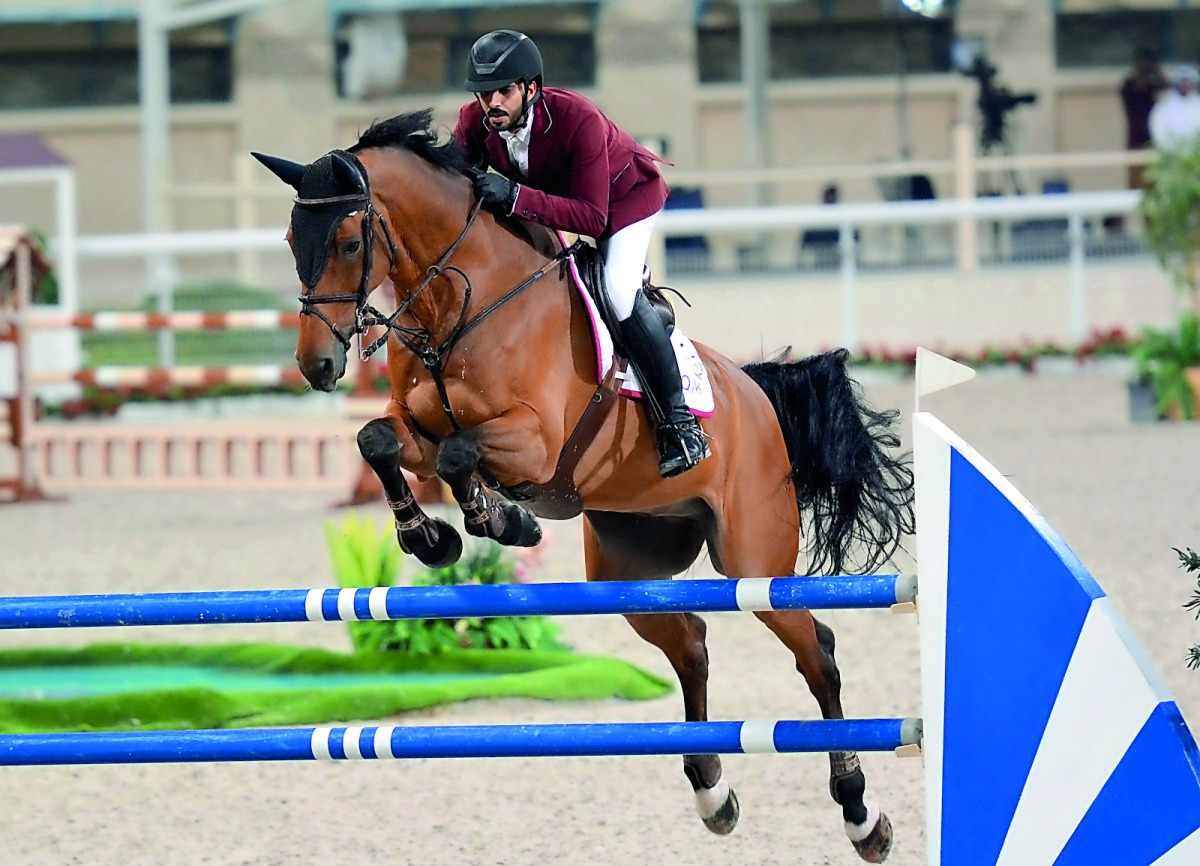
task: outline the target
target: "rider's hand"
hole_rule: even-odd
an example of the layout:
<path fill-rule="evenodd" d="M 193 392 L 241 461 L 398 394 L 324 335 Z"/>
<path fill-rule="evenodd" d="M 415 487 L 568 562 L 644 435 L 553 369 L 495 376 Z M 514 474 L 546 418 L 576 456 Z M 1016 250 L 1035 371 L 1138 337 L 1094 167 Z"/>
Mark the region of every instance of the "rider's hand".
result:
<path fill-rule="evenodd" d="M 519 188 L 518 184 L 496 173 L 480 172 L 473 178 L 473 185 L 475 194 L 484 207 L 495 213 L 506 216 L 510 215 L 514 206 Z"/>

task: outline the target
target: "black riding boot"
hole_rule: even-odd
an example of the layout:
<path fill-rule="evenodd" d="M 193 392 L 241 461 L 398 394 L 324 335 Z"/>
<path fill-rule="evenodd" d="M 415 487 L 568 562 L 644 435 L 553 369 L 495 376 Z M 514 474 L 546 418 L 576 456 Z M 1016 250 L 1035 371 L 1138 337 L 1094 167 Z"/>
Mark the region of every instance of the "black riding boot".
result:
<path fill-rule="evenodd" d="M 660 459 L 659 470 L 662 477 L 669 478 L 690 469 L 711 453 L 701 426 L 687 407 L 683 397 L 681 377 L 672 345 L 660 318 L 643 293 L 639 291 L 630 317 L 619 324 L 621 337 L 641 384 L 646 405 L 651 417 L 656 423 L 656 435 Z"/>

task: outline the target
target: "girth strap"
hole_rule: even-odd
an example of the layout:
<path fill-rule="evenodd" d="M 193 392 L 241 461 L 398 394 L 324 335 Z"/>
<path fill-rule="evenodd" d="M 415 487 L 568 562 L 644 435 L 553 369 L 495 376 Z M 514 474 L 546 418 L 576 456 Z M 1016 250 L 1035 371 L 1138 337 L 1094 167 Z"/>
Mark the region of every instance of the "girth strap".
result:
<path fill-rule="evenodd" d="M 593 442 L 617 401 L 627 368 L 627 361 L 623 356 L 615 355 L 613 364 L 584 410 L 560 453 L 553 477 L 542 485 L 522 484 L 512 491 L 493 484 L 488 485 L 511 499 L 537 499 L 537 513 L 551 519 L 568 519 L 581 513 L 583 509 L 582 501 L 574 480 L 574 475 L 581 459 Z"/>

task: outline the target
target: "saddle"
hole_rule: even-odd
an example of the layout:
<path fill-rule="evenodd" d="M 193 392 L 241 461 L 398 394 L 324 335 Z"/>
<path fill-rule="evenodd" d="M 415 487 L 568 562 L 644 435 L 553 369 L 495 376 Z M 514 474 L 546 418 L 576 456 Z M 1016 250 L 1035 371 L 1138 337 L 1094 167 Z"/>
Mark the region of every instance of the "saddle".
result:
<path fill-rule="evenodd" d="M 618 352 L 623 356 L 627 355 L 620 341 L 620 328 L 608 294 L 604 271 L 604 261 L 598 249 L 586 244 L 580 243 L 575 246 L 574 255 L 577 269 L 583 281 L 584 287 L 596 305 L 602 320 L 611 334 Z M 685 304 L 690 306 L 681 293 L 671 287 L 659 287 L 652 284 L 648 265 L 643 272 L 642 290 L 663 323 L 668 333 L 674 330 L 676 319 L 673 306 L 663 292 L 671 291 Z"/>

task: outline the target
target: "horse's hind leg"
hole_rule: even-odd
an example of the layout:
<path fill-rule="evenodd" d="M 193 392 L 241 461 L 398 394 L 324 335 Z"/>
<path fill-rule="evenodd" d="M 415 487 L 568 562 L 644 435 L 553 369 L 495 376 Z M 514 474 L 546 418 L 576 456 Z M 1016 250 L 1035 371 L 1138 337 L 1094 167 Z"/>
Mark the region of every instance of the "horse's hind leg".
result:
<path fill-rule="evenodd" d="M 664 578 L 682 571 L 691 564 L 703 543 L 703 529 L 693 521 L 685 519 L 586 511 L 584 525 L 586 571 L 589 580 Z M 705 642 L 706 625 L 697 614 L 665 614 L 633 614 L 624 616 L 638 635 L 664 653 L 680 681 L 686 721 L 707 721 L 708 654 Z M 693 788 L 696 808 L 707 828 L 720 836 L 733 832 L 740 814 L 737 796 L 722 777 L 721 759 L 716 754 L 683 756 L 684 772 Z"/>
<path fill-rule="evenodd" d="M 797 667 L 817 700 L 824 719 L 842 719 L 844 715 L 840 699 L 840 676 L 834 657 L 835 640 L 832 630 L 815 619 L 809 611 L 770 611 L 756 614 L 794 654 Z M 830 794 L 842 808 L 846 831 L 855 849 L 864 861 L 881 864 L 888 856 L 892 843 L 892 831 L 890 820 L 875 804 L 864 800 L 866 783 L 857 754 L 853 752 L 832 752 L 829 756 L 831 765 Z"/>
<path fill-rule="evenodd" d="M 663 651 L 679 679 L 683 696 L 685 721 L 707 721 L 707 686 L 709 662 L 705 641 L 706 625 L 698 615 L 688 614 L 629 615 L 625 617 L 639 636 Z M 736 794 L 723 778 L 720 756 L 713 754 L 683 756 L 684 772 L 694 791 L 696 808 L 706 827 L 714 833 L 725 836 L 733 831 L 741 814 Z"/>
<path fill-rule="evenodd" d="M 397 531 L 398 544 L 404 552 L 414 555 L 425 565 L 431 567 L 443 567 L 458 561 L 462 551 L 462 541 L 457 531 L 443 520 L 426 515 L 418 504 L 400 468 L 401 451 L 395 428 L 387 418 L 371 420 L 359 432 L 357 440 L 361 455 L 381 481 L 389 507 L 392 511 Z"/>
<path fill-rule="evenodd" d="M 446 482 L 464 514 L 464 524 L 468 533 L 474 536 L 491 538 L 502 544 L 517 546 L 536 546 L 542 538 L 542 531 L 534 515 L 520 505 L 488 494 L 477 476 L 482 453 L 476 430 L 459 431 L 446 438 L 439 446 L 436 462 L 436 472 Z"/>

